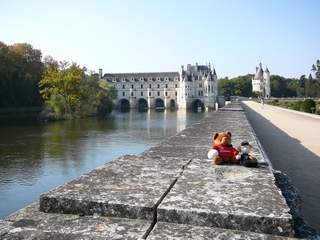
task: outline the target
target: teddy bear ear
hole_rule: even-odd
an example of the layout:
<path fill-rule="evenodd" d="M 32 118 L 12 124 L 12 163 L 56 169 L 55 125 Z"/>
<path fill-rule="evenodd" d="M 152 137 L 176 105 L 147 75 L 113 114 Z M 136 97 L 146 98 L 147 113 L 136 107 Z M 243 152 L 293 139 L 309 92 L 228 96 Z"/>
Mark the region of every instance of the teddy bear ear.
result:
<path fill-rule="evenodd" d="M 216 139 L 219 135 L 219 133 L 215 133 L 213 137 L 213 139 Z"/>
<path fill-rule="evenodd" d="M 232 135 L 230 131 L 227 131 L 227 133 L 231 138 Z"/>

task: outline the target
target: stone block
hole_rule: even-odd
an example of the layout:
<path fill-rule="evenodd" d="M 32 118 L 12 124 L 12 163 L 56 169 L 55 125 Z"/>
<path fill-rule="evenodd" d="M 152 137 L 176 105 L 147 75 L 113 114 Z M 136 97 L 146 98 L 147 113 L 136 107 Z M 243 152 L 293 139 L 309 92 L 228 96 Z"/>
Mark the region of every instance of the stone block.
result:
<path fill-rule="evenodd" d="M 255 232 L 286 236 L 293 236 L 293 221 L 292 217 L 289 213 L 289 209 L 280 191 L 274 184 L 274 177 L 269 168 L 262 167 L 258 168 L 247 168 L 240 166 L 215 166 L 208 162 L 195 159 L 188 166 L 166 197 L 158 207 L 158 221 L 224 228 L 238 230 Z"/>
<path fill-rule="evenodd" d="M 161 240 L 168 239 L 183 240 L 187 239 L 208 240 L 228 240 L 232 239 L 251 240 L 289 240 L 294 238 L 290 238 L 265 234 L 232 230 L 228 229 L 207 227 L 190 225 L 159 222 L 158 222 L 153 230 L 150 234 L 147 239 L 150 240 Z"/>
<path fill-rule="evenodd" d="M 100 240 L 109 239 L 141 239 L 149 229 L 151 221 L 133 219 L 117 218 L 108 218 L 95 215 L 93 216 L 83 216 L 67 214 L 60 214 L 44 213 L 39 211 L 39 205 L 35 203 L 17 212 L 10 216 L 4 221 L 0 221 L 0 239 L 6 240 L 17 239 L 24 239 L 28 240 L 41 239 L 66 239 L 77 240 L 81 239 L 88 240 L 96 239 Z"/>
<path fill-rule="evenodd" d="M 158 203 L 170 186 L 175 180 L 189 160 L 185 158 L 176 159 L 172 158 L 141 156 L 124 156 L 85 175 L 64 185 L 44 194 L 40 198 L 40 210 L 45 212 L 87 215 L 99 214 L 105 216 L 147 219 L 153 220 L 155 210 Z"/>

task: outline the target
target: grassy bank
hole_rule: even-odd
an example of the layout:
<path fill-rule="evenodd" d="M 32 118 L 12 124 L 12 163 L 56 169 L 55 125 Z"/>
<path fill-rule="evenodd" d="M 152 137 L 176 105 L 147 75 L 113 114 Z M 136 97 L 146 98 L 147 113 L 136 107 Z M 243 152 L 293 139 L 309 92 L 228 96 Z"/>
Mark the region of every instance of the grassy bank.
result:
<path fill-rule="evenodd" d="M 320 115 L 320 101 L 315 101 L 311 99 L 300 100 L 294 101 L 293 100 L 289 101 L 285 100 L 280 100 L 276 99 L 268 102 L 266 103 L 268 104 L 294 110 L 303 112 L 316 114 Z"/>

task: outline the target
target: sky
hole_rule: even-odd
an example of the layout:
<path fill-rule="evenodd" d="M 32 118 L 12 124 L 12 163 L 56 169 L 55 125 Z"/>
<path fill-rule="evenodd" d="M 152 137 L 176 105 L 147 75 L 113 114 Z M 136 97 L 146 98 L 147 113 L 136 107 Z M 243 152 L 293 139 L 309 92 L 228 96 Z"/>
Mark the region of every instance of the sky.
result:
<path fill-rule="evenodd" d="M 20 42 L 26 42 L 41 50 L 44 56 L 49 55 L 58 60 L 73 61 L 96 72 L 102 67 L 104 73 L 129 72 L 179 71 L 182 65 L 199 63 L 204 64 L 211 62 L 214 66 L 219 77 L 227 76 L 231 77 L 255 72 L 255 68 L 261 61 L 264 67 L 267 65 L 271 73 L 289 77 L 299 77 L 303 74 L 310 74 L 311 65 L 320 57 L 320 0 L 165 0 L 67 0 L 0 0 L 0 41 L 9 45 Z"/>

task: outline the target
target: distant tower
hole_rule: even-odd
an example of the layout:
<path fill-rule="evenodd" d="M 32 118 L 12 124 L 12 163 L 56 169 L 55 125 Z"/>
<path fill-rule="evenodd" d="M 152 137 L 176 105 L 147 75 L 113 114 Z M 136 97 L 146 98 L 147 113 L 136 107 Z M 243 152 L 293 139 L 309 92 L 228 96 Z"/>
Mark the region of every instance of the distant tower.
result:
<path fill-rule="evenodd" d="M 271 96 L 270 83 L 270 72 L 268 68 L 264 71 L 262 67 L 262 63 L 260 63 L 258 68 L 257 66 L 256 68 L 256 72 L 252 80 L 252 90 L 253 92 L 257 92 L 261 94 L 261 96 L 268 98 Z"/>
<path fill-rule="evenodd" d="M 103 69 L 101 67 L 99 70 L 99 78 L 102 79 L 103 71 Z"/>
<path fill-rule="evenodd" d="M 271 94 L 270 79 L 270 73 L 268 68 L 266 66 L 266 69 L 264 73 L 264 77 L 265 85 L 264 83 L 265 89 L 265 96 L 266 98 L 270 98 Z"/>

